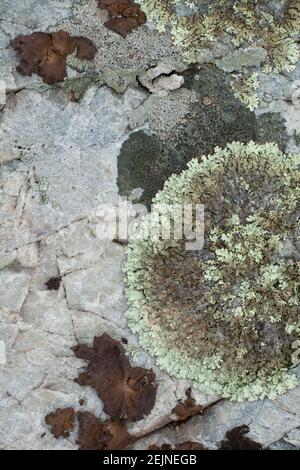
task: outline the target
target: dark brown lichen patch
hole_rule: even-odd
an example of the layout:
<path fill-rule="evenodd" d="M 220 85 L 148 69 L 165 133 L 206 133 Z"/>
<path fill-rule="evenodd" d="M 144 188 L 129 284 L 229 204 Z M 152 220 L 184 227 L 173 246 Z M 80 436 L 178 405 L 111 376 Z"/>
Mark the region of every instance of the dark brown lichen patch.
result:
<path fill-rule="evenodd" d="M 65 79 L 67 75 L 66 66 L 66 57 L 76 51 L 77 58 L 90 60 L 93 59 L 97 50 L 93 43 L 89 39 L 82 37 L 71 37 L 66 31 L 58 31 L 53 33 L 37 32 L 30 35 L 18 35 L 15 39 L 11 40 L 10 44 L 17 52 L 20 57 L 20 63 L 17 67 L 17 71 L 23 75 L 30 76 L 34 73 L 42 77 L 44 82 L 48 84 L 53 84 L 61 81 Z"/>
<path fill-rule="evenodd" d="M 110 13 L 111 17 L 105 24 L 107 28 L 119 34 L 125 38 L 130 32 L 147 22 L 147 18 L 145 14 L 141 9 L 139 5 L 131 0 L 98 0 L 98 5 Z"/>
<path fill-rule="evenodd" d="M 76 442 L 79 446 L 79 450 L 119 450 L 126 449 L 127 446 L 135 441 L 135 438 L 128 433 L 123 423 L 117 420 L 110 420 L 103 422 L 88 411 L 78 413 L 79 428 L 78 437 Z"/>
<path fill-rule="evenodd" d="M 45 284 L 46 285 L 48 290 L 58 290 L 60 286 L 61 282 L 61 277 L 53 277 L 49 279 Z"/>
<path fill-rule="evenodd" d="M 81 373 L 75 381 L 81 385 L 87 385 L 93 387 L 104 404 L 104 411 L 112 417 L 125 419 L 128 421 L 135 421 L 140 420 L 152 410 L 155 402 L 157 385 L 155 383 L 155 375 L 153 371 L 137 367 L 131 367 L 128 359 L 125 355 L 119 343 L 106 334 L 104 334 L 100 337 L 95 337 L 93 347 L 89 347 L 85 345 L 79 345 L 73 349 L 76 356 L 89 362 L 86 372 Z"/>
<path fill-rule="evenodd" d="M 176 407 L 172 410 L 172 413 L 175 413 L 178 417 L 180 421 L 184 421 L 190 417 L 202 414 L 204 408 L 200 405 L 196 405 L 194 397 L 193 399 L 191 393 L 191 388 L 188 388 L 185 393 L 186 393 L 186 397 L 187 397 L 185 401 L 180 401 Z"/>
<path fill-rule="evenodd" d="M 179 443 L 174 446 L 173 446 L 169 444 L 163 444 L 160 446 L 154 445 L 150 445 L 147 450 L 206 450 L 206 448 L 201 444 L 197 442 L 188 441 L 184 441 L 186 442 Z"/>
<path fill-rule="evenodd" d="M 75 425 L 75 420 L 76 414 L 72 406 L 67 408 L 60 408 L 49 414 L 45 417 L 45 421 L 47 425 L 51 426 L 51 432 L 54 436 L 56 438 L 62 437 L 67 438 L 74 429 Z"/>
<path fill-rule="evenodd" d="M 222 450 L 262 450 L 262 445 L 250 439 L 245 435 L 249 432 L 249 428 L 247 425 L 243 425 L 232 429 L 226 433 L 226 439 L 221 442 L 219 449 Z"/>
<path fill-rule="evenodd" d="M 75 45 L 77 49 L 76 57 L 81 60 L 92 60 L 95 56 L 97 52 L 97 48 L 91 40 L 87 38 L 82 36 L 77 36 L 79 37 L 74 37 Z"/>

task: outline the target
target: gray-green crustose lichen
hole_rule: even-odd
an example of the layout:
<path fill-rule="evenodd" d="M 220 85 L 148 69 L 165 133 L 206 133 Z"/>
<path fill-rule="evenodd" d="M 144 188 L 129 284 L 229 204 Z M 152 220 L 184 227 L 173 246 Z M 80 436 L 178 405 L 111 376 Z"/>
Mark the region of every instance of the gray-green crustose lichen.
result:
<path fill-rule="evenodd" d="M 225 33 L 231 34 L 234 46 L 240 46 L 246 43 L 254 44 L 259 47 L 263 47 L 268 52 L 265 64 L 265 70 L 278 72 L 282 70 L 291 71 L 299 57 L 299 51 L 295 39 L 300 29 L 300 5 L 299 0 L 282 0 L 280 11 L 274 11 L 271 1 L 265 0 L 210 0 L 209 2 L 201 0 L 138 0 L 150 21 L 154 23 L 160 32 L 169 30 L 175 43 L 182 49 L 185 59 L 189 62 L 197 62 L 198 51 L 203 47 Z"/>
<path fill-rule="evenodd" d="M 234 143 L 222 149 L 216 148 L 214 154 L 190 161 L 187 169 L 179 175 L 173 175 L 154 199 L 154 204 L 171 206 L 178 204 L 203 204 L 205 211 L 205 238 L 203 250 L 189 251 L 185 250 L 185 240 L 154 238 L 146 236 L 151 222 L 151 213 L 142 220 L 139 227 L 140 238 L 130 241 L 127 250 L 127 259 L 124 267 L 129 308 L 127 314 L 129 325 L 139 338 L 140 344 L 155 357 L 159 366 L 177 378 L 190 379 L 204 392 L 213 393 L 235 400 L 271 398 L 295 386 L 298 381 L 290 370 L 295 361 L 295 345 L 300 335 L 300 302 L 299 298 L 300 274 L 300 155 L 284 155 L 276 144 Z"/>

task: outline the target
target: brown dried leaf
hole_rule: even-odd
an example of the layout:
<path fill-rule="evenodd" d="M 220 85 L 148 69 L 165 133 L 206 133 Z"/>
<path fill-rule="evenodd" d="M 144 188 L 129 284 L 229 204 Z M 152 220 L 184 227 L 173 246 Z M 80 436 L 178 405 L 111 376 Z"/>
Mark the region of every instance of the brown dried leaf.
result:
<path fill-rule="evenodd" d="M 133 443 L 135 440 L 127 431 L 124 425 L 120 421 L 111 420 L 104 422 L 97 418 L 89 412 L 78 412 L 79 429 L 77 443 L 80 447 L 80 450 L 120 450 L 125 449 L 128 445 Z"/>
<path fill-rule="evenodd" d="M 185 393 L 187 398 L 184 402 L 179 402 L 179 403 L 172 411 L 172 413 L 174 413 L 178 416 L 180 420 L 185 420 L 192 416 L 195 416 L 203 413 L 203 407 L 200 405 L 196 405 L 194 400 L 191 395 L 191 388 L 188 388 Z"/>
<path fill-rule="evenodd" d="M 95 337 L 93 348 L 82 344 L 72 349 L 77 357 L 89 361 L 89 364 L 86 372 L 80 374 L 75 381 L 81 385 L 88 385 L 93 387 L 104 404 L 104 411 L 111 416 L 126 419 L 129 421 L 135 421 L 140 420 L 151 411 L 155 403 L 157 385 L 155 383 L 155 375 L 153 371 L 137 367 L 131 367 L 128 359 L 125 355 L 119 343 L 106 334 L 104 334 L 100 337 Z"/>
<path fill-rule="evenodd" d="M 241 425 L 243 426 L 236 427 L 232 429 L 226 433 L 226 439 L 221 442 L 219 449 L 222 450 L 262 450 L 262 446 L 258 443 L 245 436 L 249 431 L 249 427 L 246 425 Z"/>
<path fill-rule="evenodd" d="M 63 437 L 65 438 L 69 437 L 71 431 L 73 431 L 75 424 L 75 420 L 76 414 L 72 407 L 66 408 L 60 408 L 49 414 L 45 418 L 45 423 L 52 427 L 51 432 L 55 438 Z"/>

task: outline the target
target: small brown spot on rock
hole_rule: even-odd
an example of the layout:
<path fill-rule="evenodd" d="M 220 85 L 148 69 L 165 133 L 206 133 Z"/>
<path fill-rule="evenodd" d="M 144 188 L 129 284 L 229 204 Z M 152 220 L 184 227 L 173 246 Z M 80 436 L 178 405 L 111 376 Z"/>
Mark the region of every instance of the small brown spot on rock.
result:
<path fill-rule="evenodd" d="M 54 278 L 50 278 L 45 284 L 46 285 L 48 290 L 58 290 L 60 286 L 61 281 L 61 277 L 52 277 Z"/>
<path fill-rule="evenodd" d="M 172 447 L 172 445 L 168 444 L 163 444 L 160 446 L 155 445 L 151 445 L 147 448 L 150 450 L 207 450 L 203 445 L 197 442 L 188 441 L 184 441 L 186 442 L 179 443 Z"/>
<path fill-rule="evenodd" d="M 212 98 L 209 96 L 204 96 L 202 99 L 202 103 L 205 105 L 203 106 L 210 107 L 214 106 L 214 102 Z"/>

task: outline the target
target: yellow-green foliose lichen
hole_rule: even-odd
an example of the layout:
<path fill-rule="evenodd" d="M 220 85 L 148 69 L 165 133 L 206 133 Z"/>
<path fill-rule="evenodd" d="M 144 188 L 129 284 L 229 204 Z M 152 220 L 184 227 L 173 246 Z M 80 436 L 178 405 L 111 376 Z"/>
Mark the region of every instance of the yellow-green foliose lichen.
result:
<path fill-rule="evenodd" d="M 155 205 L 175 207 L 182 204 L 203 204 L 205 209 L 204 244 L 202 249 L 186 250 L 185 240 L 174 236 L 174 218 L 171 211 L 171 234 L 169 238 L 147 236 L 151 222 L 151 212 L 139 224 L 139 238 L 129 241 L 124 269 L 127 286 L 128 309 L 127 314 L 129 326 L 138 335 L 140 344 L 156 358 L 158 366 L 179 378 L 192 380 L 203 392 L 212 393 L 235 400 L 251 400 L 267 397 L 272 398 L 294 387 L 298 382 L 291 370 L 295 362 L 295 346 L 300 334 L 300 155 L 284 155 L 274 143 L 259 145 L 252 142 L 245 144 L 235 142 L 222 149 L 216 148 L 214 154 L 190 161 L 186 171 L 178 175 L 173 175 L 154 199 Z M 157 224 L 162 230 L 164 218 Z"/>
<path fill-rule="evenodd" d="M 241 77 L 233 78 L 230 82 L 231 87 L 234 92 L 234 96 L 240 100 L 241 102 L 245 104 L 250 111 L 254 111 L 259 105 L 259 99 L 257 91 L 259 87 L 258 73 L 254 72 L 250 76 L 246 77 Z"/>
<path fill-rule="evenodd" d="M 174 43 L 180 47 L 187 62 L 197 62 L 198 54 L 202 47 L 215 40 L 224 33 L 229 33 L 235 46 L 241 46 L 247 43 L 253 44 L 266 49 L 267 57 L 265 64 L 265 70 L 279 72 L 283 70 L 289 71 L 293 69 L 299 57 L 299 48 L 294 40 L 300 29 L 300 0 L 284 0 L 281 12 L 274 12 L 268 0 L 212 0 L 208 2 L 184 0 L 138 0 L 149 19 L 161 33 L 170 30 Z M 180 12 L 183 10 L 178 7 L 183 5 L 187 9 L 184 15 Z"/>

